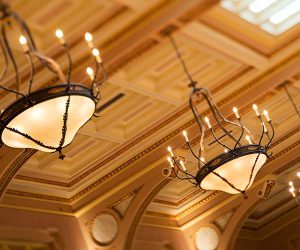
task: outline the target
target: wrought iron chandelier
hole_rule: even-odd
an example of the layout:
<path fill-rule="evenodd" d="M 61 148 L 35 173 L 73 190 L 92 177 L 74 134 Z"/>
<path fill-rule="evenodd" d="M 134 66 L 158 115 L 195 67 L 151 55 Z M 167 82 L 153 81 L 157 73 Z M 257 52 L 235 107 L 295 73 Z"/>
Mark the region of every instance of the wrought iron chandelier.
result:
<path fill-rule="evenodd" d="M 212 96 L 208 89 L 201 87 L 197 87 L 198 82 L 194 81 L 190 74 L 175 42 L 172 36 L 169 36 L 172 44 L 187 76 L 190 83 L 189 85 L 192 89 L 189 101 L 189 105 L 199 130 L 200 139 L 199 146 L 199 151 L 197 154 L 192 147 L 190 140 L 186 131 L 182 132 L 188 147 L 192 155 L 196 159 L 198 169 L 196 175 L 188 170 L 181 158 L 175 155 L 169 145 L 168 150 L 170 155 L 167 159 L 176 177 L 182 180 L 187 180 L 194 185 L 206 190 L 218 190 L 233 194 L 241 193 L 245 194 L 246 190 L 249 189 L 257 173 L 270 156 L 268 150 L 274 137 L 274 129 L 270 118 L 268 112 L 264 109 L 263 114 L 270 127 L 270 132 L 265 123 L 263 117 L 259 111 L 257 106 L 253 103 L 253 108 L 260 124 L 262 129 L 260 137 L 256 139 L 252 134 L 248 128 L 244 125 L 236 107 L 233 109 L 237 122 L 231 121 L 224 117 L 213 100 Z M 206 159 L 206 153 L 204 143 L 207 132 L 211 134 L 223 152 L 212 159 Z M 197 105 L 203 101 L 207 102 L 209 108 L 208 115 L 204 117 L 202 113 L 198 111 Z M 239 135 L 235 137 L 227 127 L 228 126 L 235 126 L 239 131 Z M 215 132 L 220 131 L 224 134 L 219 139 Z M 248 144 L 244 144 L 244 135 Z M 228 142 L 224 142 L 227 137 Z"/>
<path fill-rule="evenodd" d="M 99 88 L 106 78 L 106 72 L 99 51 L 94 47 L 92 35 L 89 33 L 85 33 L 85 38 L 92 57 L 95 62 L 94 71 L 90 66 L 85 70 L 90 79 L 89 86 L 71 81 L 72 71 L 72 61 L 68 45 L 61 30 L 57 29 L 55 34 L 60 44 L 64 50 L 68 61 L 68 69 L 65 77 L 57 62 L 43 54 L 38 50 L 29 28 L 23 19 L 15 12 L 10 10 L 8 5 L 0 0 L 1 18 L 1 27 L 0 36 L 1 48 L 5 64 L 2 68 L 3 70 L 0 76 L 0 88 L 5 91 L 16 94 L 17 100 L 3 110 L 0 116 L 0 137 L 1 143 L 14 148 L 31 148 L 46 152 L 59 152 L 59 158 L 63 159 L 62 149 L 71 143 L 74 137 L 78 131 L 94 114 L 96 106 L 100 99 L 100 92 Z M 18 66 L 18 59 L 16 51 L 12 50 L 12 46 L 9 37 L 9 29 L 11 25 L 16 25 L 20 31 L 19 42 L 27 59 L 31 72 L 28 82 L 27 90 L 21 92 L 21 84 L 24 85 L 21 79 Z M 36 77 L 37 68 L 41 66 L 53 73 L 59 80 L 60 84 L 40 89 L 36 91 L 32 91 L 33 84 L 37 82 Z M 2 83 L 10 76 L 9 67 L 12 67 L 14 76 L 14 87 L 7 87 L 12 83 L 7 82 L 5 87 Z"/>
<path fill-rule="evenodd" d="M 299 186 L 299 181 L 297 180 L 291 181 L 291 180 L 288 182 L 289 186 L 289 191 L 291 194 L 293 198 L 294 198 L 298 205 L 300 205 L 299 199 L 299 195 L 298 195 L 300 191 Z M 299 170 L 296 174 L 298 180 L 300 177 L 300 172 Z M 296 188 L 295 186 L 294 182 L 296 182 Z"/>

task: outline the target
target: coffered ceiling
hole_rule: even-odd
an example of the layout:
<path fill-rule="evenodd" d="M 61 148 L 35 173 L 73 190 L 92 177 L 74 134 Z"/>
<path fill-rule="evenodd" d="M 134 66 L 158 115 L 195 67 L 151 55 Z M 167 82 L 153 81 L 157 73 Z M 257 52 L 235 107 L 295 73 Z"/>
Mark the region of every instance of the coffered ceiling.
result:
<path fill-rule="evenodd" d="M 11 207 L 28 210 L 38 209 L 50 213 L 64 213 L 79 216 L 97 203 L 97 199 L 113 194 L 116 187 L 123 187 L 124 197 L 146 183 L 149 177 L 156 178 L 167 165 L 165 158 L 167 153 L 166 146 L 171 145 L 185 160 L 188 168 L 194 169 L 194 162 L 184 145 L 184 141 L 180 134 L 183 129 L 187 129 L 197 150 L 198 133 L 187 104 L 189 94 L 188 83 L 165 32 L 166 28 L 173 29 L 175 38 L 193 77 L 203 86 L 210 89 L 225 116 L 233 120 L 232 106 L 238 106 L 246 125 L 253 129 L 254 136 L 258 136 L 260 132 L 259 124 L 251 107 L 254 102 L 262 109 L 268 109 L 276 130 L 275 142 L 272 148 L 274 161 L 290 150 L 295 150 L 299 153 L 300 121 L 282 85 L 284 81 L 296 103 L 300 109 L 300 56 L 299 24 L 276 36 L 268 33 L 256 25 L 243 20 L 238 14 L 229 11 L 216 1 L 192 0 L 188 1 L 144 0 L 79 0 L 27 1 L 15 0 L 10 3 L 28 23 L 40 49 L 57 60 L 66 69 L 66 59 L 53 33 L 57 27 L 62 29 L 70 45 L 75 65 L 73 82 L 87 82 L 84 70 L 91 62 L 88 49 L 83 38 L 85 31 L 91 32 L 107 66 L 109 77 L 101 89 L 102 99 L 98 107 L 99 117 L 93 117 L 79 132 L 72 144 L 65 149 L 66 160 L 60 161 L 57 155 L 27 150 L 18 152 L 2 146 L 0 153 L 1 173 L 5 173 L 5 168 L 18 173 L 14 176 L 7 174 L 0 175 L 3 195 L 0 207 Z M 169 177 L 147 208 L 141 223 L 162 226 L 175 222 L 179 228 L 198 215 L 202 205 L 225 200 L 228 196 L 219 192 L 205 192 L 186 183 Z M 259 228 L 273 218 L 260 217 L 271 207 L 263 205 L 255 210 L 245 225 Z M 285 177 L 280 176 L 277 186 L 271 199 L 275 208 L 289 199 L 285 193 Z M 37 88 L 58 82 L 51 74 L 39 70 Z M 221 151 L 207 134 L 207 147 L 208 157 L 214 156 Z M 266 175 L 279 171 L 280 166 L 269 168 L 272 158 L 258 178 L 258 182 Z M 1 91 L 0 107 L 4 108 L 15 98 Z M 296 169 L 299 160 L 292 157 L 285 163 Z M 28 74 L 28 66 L 21 64 L 23 78 Z M 2 84 L 12 86 L 14 82 L 12 77 Z M 13 49 L 21 53 L 21 47 L 16 43 Z M 198 108 L 204 112 L 207 108 L 200 103 Z M 11 161 L 8 154 L 19 156 Z M 118 200 L 115 196 L 111 201 L 111 206 Z M 17 37 L 17 31 L 12 30 L 13 36 Z"/>

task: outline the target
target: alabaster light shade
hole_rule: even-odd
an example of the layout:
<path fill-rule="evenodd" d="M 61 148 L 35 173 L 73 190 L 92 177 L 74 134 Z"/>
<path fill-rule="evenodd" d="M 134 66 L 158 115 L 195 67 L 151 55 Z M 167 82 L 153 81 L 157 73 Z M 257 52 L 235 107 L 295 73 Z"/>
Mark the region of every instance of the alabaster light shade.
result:
<path fill-rule="evenodd" d="M 236 188 L 240 190 L 245 191 L 249 189 L 254 180 L 257 173 L 267 160 L 266 154 L 254 153 L 237 158 L 230 161 L 218 167 L 218 168 L 211 172 L 202 179 L 200 186 L 202 189 L 209 190 L 218 190 L 226 192 L 231 194 L 235 194 L 240 193 L 221 178 L 223 177 Z M 253 172 L 251 171 L 254 167 Z M 218 175 L 214 174 L 217 173 Z"/>
<path fill-rule="evenodd" d="M 21 132 L 30 136 L 48 146 L 58 148 L 62 137 L 63 119 L 65 113 L 68 96 L 62 96 L 54 98 L 39 103 L 27 109 L 13 118 L 6 127 L 16 129 Z M 89 97 L 78 95 L 70 95 L 70 102 L 68 112 L 67 124 L 67 129 L 64 142 L 62 148 L 70 144 L 77 132 L 92 116 L 95 110 L 95 102 Z M 43 147 L 19 134 L 5 128 L 2 133 L 1 140 L 5 145 L 15 148 L 31 148 L 46 152 L 53 152 L 57 150 Z"/>

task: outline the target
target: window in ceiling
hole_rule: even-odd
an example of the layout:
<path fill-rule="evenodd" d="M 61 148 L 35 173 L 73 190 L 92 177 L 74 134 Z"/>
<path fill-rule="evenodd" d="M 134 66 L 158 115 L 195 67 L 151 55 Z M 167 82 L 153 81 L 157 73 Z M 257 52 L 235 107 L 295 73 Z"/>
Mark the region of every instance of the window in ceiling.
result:
<path fill-rule="evenodd" d="M 279 35 L 284 32 L 296 25 L 300 23 L 300 0 L 221 0 L 221 6 L 226 9 L 232 12 L 238 14 L 242 18 L 251 23 L 258 26 L 267 32 L 273 35 Z"/>

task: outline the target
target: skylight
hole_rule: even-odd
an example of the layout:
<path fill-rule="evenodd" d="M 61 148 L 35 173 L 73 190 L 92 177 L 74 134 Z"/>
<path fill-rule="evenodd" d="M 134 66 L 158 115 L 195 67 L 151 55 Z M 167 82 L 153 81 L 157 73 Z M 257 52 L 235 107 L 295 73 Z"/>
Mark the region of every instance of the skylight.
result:
<path fill-rule="evenodd" d="M 258 26 L 269 33 L 273 35 L 279 35 L 284 32 L 296 25 L 300 23 L 300 0 L 221 0 L 221 6 L 226 9 L 232 12 L 238 14 L 242 18 L 249 22 Z"/>

